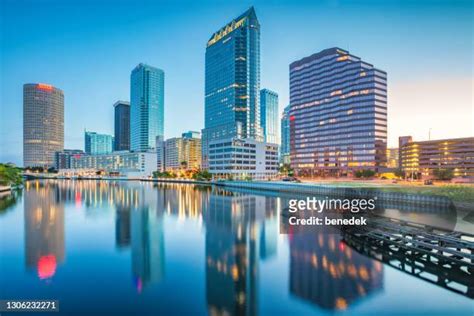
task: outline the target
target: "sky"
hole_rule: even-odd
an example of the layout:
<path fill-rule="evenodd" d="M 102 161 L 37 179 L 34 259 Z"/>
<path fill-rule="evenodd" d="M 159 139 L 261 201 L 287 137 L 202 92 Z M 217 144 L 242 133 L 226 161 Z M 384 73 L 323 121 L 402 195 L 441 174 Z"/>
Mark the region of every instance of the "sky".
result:
<path fill-rule="evenodd" d="M 412 135 L 417 140 L 435 139 L 474 136 L 474 101 L 473 1 L 467 0 L 369 0 L 347 1 L 342 0 L 282 1 L 238 1 L 80 0 L 0 0 L 0 162 L 13 162 L 22 166 L 22 88 L 24 83 L 48 83 L 62 89 L 65 95 L 65 149 L 83 149 L 84 129 L 113 135 L 113 104 L 118 100 L 129 100 L 131 70 L 142 61 L 165 71 L 165 138 L 177 136 L 187 130 L 201 130 L 204 126 L 204 62 L 206 42 L 213 33 L 253 5 L 261 25 L 261 87 L 276 91 L 279 95 L 280 113 L 289 102 L 289 63 L 327 48 L 337 46 L 388 72 L 388 145 L 396 148 L 399 136 Z"/>

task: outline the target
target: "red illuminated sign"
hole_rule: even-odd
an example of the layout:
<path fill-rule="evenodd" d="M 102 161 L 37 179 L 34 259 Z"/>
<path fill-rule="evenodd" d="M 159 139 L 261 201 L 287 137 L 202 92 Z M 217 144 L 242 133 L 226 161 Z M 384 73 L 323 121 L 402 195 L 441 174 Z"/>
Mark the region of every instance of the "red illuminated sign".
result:
<path fill-rule="evenodd" d="M 53 86 L 51 85 L 39 83 L 38 85 L 37 83 L 37 89 L 43 90 L 46 91 L 51 91 L 53 90 Z"/>
<path fill-rule="evenodd" d="M 290 121 L 294 121 L 295 120 L 295 116 L 290 116 Z"/>

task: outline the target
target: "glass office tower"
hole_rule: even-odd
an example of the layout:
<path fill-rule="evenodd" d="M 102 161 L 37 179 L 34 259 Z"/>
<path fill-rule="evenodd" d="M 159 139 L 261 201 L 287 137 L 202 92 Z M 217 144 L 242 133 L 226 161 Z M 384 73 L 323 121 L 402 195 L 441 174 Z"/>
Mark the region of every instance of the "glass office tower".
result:
<path fill-rule="evenodd" d="M 205 60 L 205 127 L 203 131 L 203 166 L 207 169 L 208 151 L 208 142 L 224 138 L 251 138 L 259 141 L 263 141 L 263 134 L 260 124 L 259 94 L 260 90 L 260 25 L 253 7 L 230 22 L 212 35 L 207 44 Z"/>
<path fill-rule="evenodd" d="M 352 174 L 356 169 L 371 169 L 377 171 L 379 167 L 384 166 L 386 161 L 387 119 L 387 73 L 339 48 L 331 48 L 294 62 L 290 66 L 290 151 L 291 165 L 297 174 L 309 176 L 323 174 L 336 176 Z"/>
<path fill-rule="evenodd" d="M 130 149 L 134 151 L 144 151 L 155 148 L 156 142 L 156 136 L 164 136 L 164 71 L 160 69 L 141 63 L 131 72 L 131 93 L 130 126 L 131 132 Z"/>
<path fill-rule="evenodd" d="M 125 101 L 117 101 L 114 105 L 114 150 L 119 151 L 126 150 L 130 150 L 130 103 Z"/>
<path fill-rule="evenodd" d="M 290 122 L 289 118 L 290 106 L 289 104 L 284 110 L 282 115 L 281 122 L 281 137 L 280 158 L 280 162 L 284 164 L 289 164 L 290 162 Z"/>
<path fill-rule="evenodd" d="M 113 150 L 113 143 L 114 141 L 113 136 L 105 134 L 100 134 L 95 132 L 85 131 L 85 152 L 91 155 L 110 154 Z"/>
<path fill-rule="evenodd" d="M 63 91 L 47 84 L 25 84 L 23 87 L 23 166 L 30 167 L 36 166 L 49 168 L 54 166 L 55 152 L 64 150 L 64 96 Z"/>
<path fill-rule="evenodd" d="M 276 144 L 280 144 L 279 135 L 279 125 L 278 116 L 279 112 L 278 101 L 278 95 L 276 92 L 266 89 L 262 89 L 260 92 L 260 108 L 261 126 L 264 134 L 264 138 L 265 142 Z"/>

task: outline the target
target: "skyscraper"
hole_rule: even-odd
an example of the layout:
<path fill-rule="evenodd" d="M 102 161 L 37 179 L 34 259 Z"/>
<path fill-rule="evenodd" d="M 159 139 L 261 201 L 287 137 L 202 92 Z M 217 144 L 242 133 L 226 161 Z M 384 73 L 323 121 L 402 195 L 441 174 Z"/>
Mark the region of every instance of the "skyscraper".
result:
<path fill-rule="evenodd" d="M 23 87 L 23 161 L 25 167 L 37 166 L 46 167 L 50 167 L 54 166 L 54 155 L 56 151 L 60 151 L 64 149 L 64 95 L 62 90 L 56 88 L 51 85 L 39 83 L 40 84 L 25 84 Z"/>
<path fill-rule="evenodd" d="M 259 93 L 260 89 L 260 25 L 253 7 L 230 22 L 213 34 L 207 43 L 205 62 L 205 127 L 203 131 L 203 167 L 208 168 L 208 143 L 213 140 L 233 137 L 263 140 L 263 135 L 260 123 Z"/>
<path fill-rule="evenodd" d="M 264 134 L 264 138 L 265 142 L 276 144 L 280 144 L 279 136 L 279 132 L 278 125 L 279 127 L 278 115 L 279 117 L 278 95 L 276 92 L 266 89 L 262 89 L 260 92 L 260 120 L 262 129 Z"/>
<path fill-rule="evenodd" d="M 115 137 L 114 150 L 118 151 L 125 150 L 130 150 L 130 103 L 125 101 L 117 101 L 114 105 L 114 135 Z"/>
<path fill-rule="evenodd" d="M 105 134 L 100 134 L 95 132 L 85 131 L 85 152 L 91 155 L 110 154 L 113 150 L 113 136 Z"/>
<path fill-rule="evenodd" d="M 156 136 L 164 136 L 164 74 L 163 70 L 141 63 L 131 72 L 130 126 L 131 130 L 130 149 L 136 151 L 144 151 L 155 148 L 156 142 Z"/>
<path fill-rule="evenodd" d="M 348 175 L 359 169 L 371 169 L 376 171 L 386 163 L 387 119 L 387 73 L 339 48 L 330 48 L 294 62 L 290 66 L 290 137 L 291 165 L 297 174 L 304 175 L 326 174 L 335 176 Z"/>
<path fill-rule="evenodd" d="M 282 115 L 281 122 L 281 137 L 280 158 L 280 162 L 284 164 L 289 164 L 290 162 L 290 122 L 289 117 L 290 105 L 288 105 L 284 110 Z"/>

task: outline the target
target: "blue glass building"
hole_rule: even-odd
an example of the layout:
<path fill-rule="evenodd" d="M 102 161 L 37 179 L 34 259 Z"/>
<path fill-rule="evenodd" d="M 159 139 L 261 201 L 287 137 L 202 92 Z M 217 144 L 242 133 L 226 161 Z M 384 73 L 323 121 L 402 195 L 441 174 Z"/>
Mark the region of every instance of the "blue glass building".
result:
<path fill-rule="evenodd" d="M 339 48 L 330 48 L 294 62 L 290 66 L 290 140 L 291 164 L 297 175 L 329 175 L 336 176 L 353 174 L 355 170 L 368 169 L 376 171 L 385 166 L 386 158 L 387 124 L 387 73 Z"/>
<path fill-rule="evenodd" d="M 113 136 L 105 134 L 100 134 L 95 132 L 85 131 L 85 152 L 91 155 L 108 154 L 113 151 L 113 142 L 114 144 Z"/>
<path fill-rule="evenodd" d="M 230 22 L 213 34 L 207 43 L 205 62 L 205 127 L 202 132 L 203 142 L 203 166 L 207 169 L 208 152 L 208 142 L 224 138 L 248 138 L 263 141 L 263 134 L 260 124 L 259 94 L 260 90 L 260 26 L 253 7 Z"/>
<path fill-rule="evenodd" d="M 156 136 L 164 136 L 164 71 L 160 69 L 141 63 L 131 72 L 131 86 L 130 91 L 131 95 L 130 102 L 130 149 L 133 151 L 144 151 L 155 148 L 156 144 Z"/>
<path fill-rule="evenodd" d="M 279 138 L 279 117 L 278 95 L 276 92 L 266 89 L 262 89 L 260 92 L 260 109 L 261 125 L 264 135 L 264 141 L 269 143 L 278 144 L 280 143 Z"/>
<path fill-rule="evenodd" d="M 286 164 L 290 163 L 290 122 L 289 118 L 290 118 L 289 114 L 290 110 L 290 105 L 288 105 L 284 110 L 282 115 L 281 122 L 281 135 L 280 158 L 280 162 L 284 164 Z"/>

